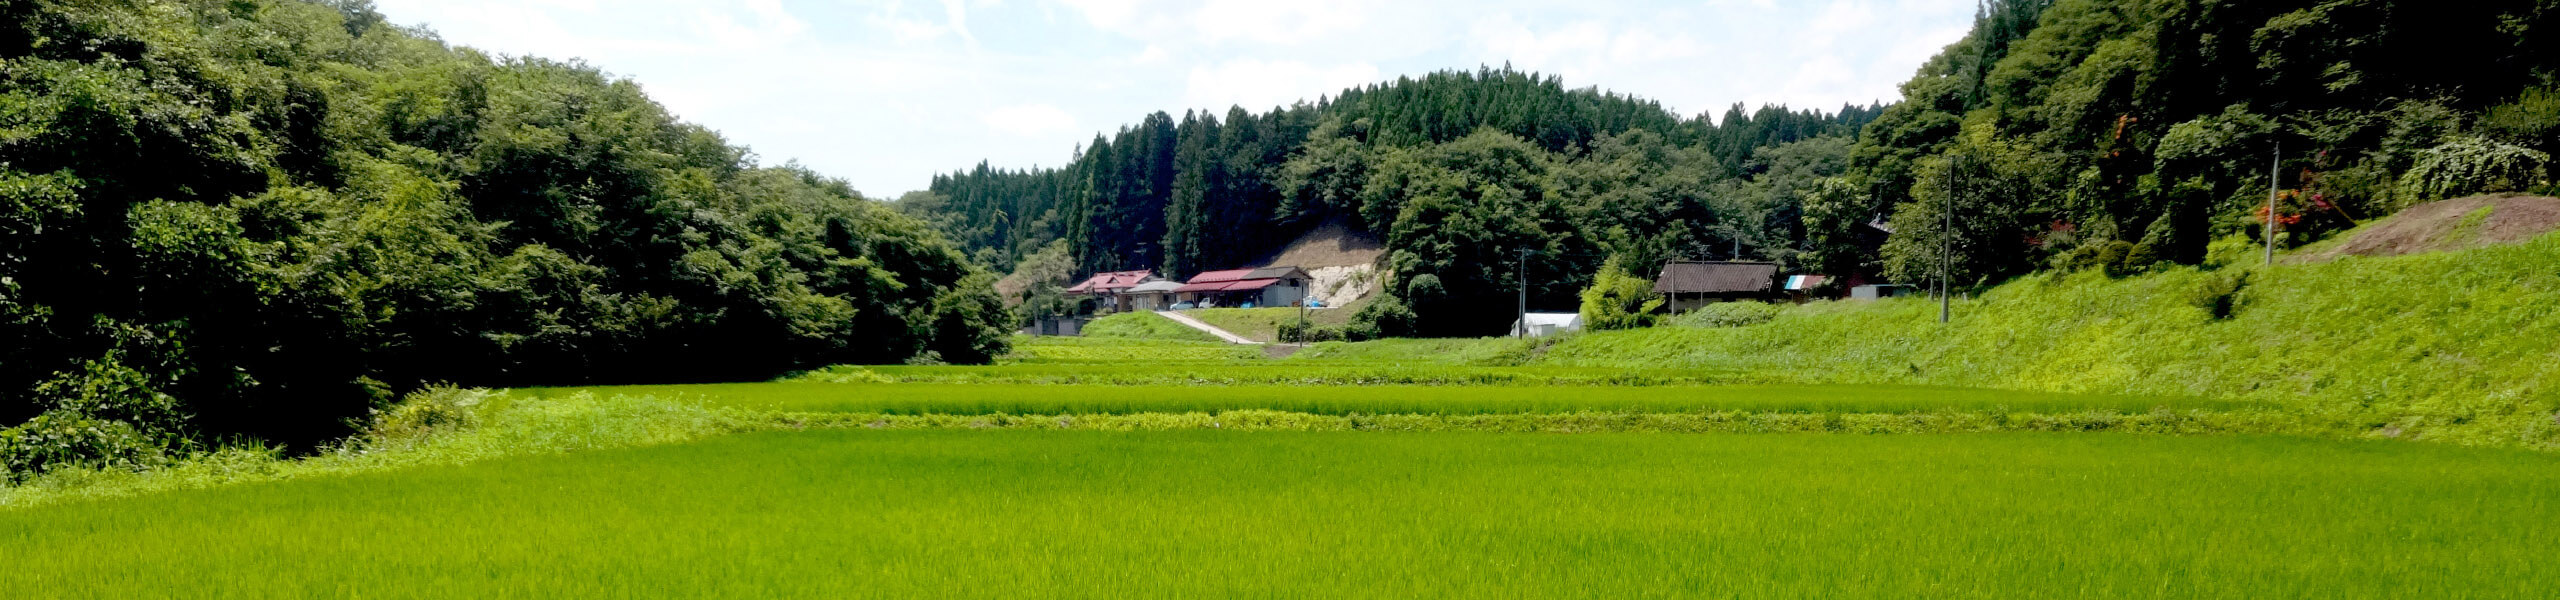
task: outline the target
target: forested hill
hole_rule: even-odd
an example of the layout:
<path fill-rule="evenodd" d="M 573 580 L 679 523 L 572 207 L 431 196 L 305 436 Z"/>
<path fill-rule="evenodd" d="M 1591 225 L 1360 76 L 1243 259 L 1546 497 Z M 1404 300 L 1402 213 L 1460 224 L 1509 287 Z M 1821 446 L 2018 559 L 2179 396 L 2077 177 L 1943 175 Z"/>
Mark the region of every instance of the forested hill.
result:
<path fill-rule="evenodd" d="M 897 204 L 934 222 L 998 270 L 1048 250 L 1079 271 L 1154 267 L 1178 275 L 1250 261 L 1313 222 L 1341 218 L 1387 239 L 1391 296 L 1417 313 L 1405 334 L 1485 334 L 1507 326 L 1508 304 L 1480 300 L 1510 293 L 1512 260 L 1527 248 L 1534 306 L 1562 310 L 1610 259 L 1641 276 L 1664 257 L 1779 261 L 1792 270 L 1935 280 L 1941 248 L 1953 248 L 1955 283 L 1978 286 L 2040 268 L 2143 269 L 2202 261 L 2211 242 L 2255 227 L 2280 144 L 2284 242 L 2293 245 L 2418 202 L 2473 193 L 2548 188 L 2560 117 L 2560 23 L 2555 0 L 2418 1 L 2414 0 L 1998 0 L 1984 4 L 1972 33 L 1919 66 L 1894 105 L 1826 113 L 1735 109 L 1715 119 L 1677 117 L 1650 102 L 1505 69 L 1440 73 L 1347 91 L 1333 98 L 1261 113 L 1158 115 L 1087 144 L 1066 167 L 1028 171 L 979 169 L 951 174 Z"/>
<path fill-rule="evenodd" d="M 1768 107 L 1748 114 L 1736 105 L 1722 120 L 1678 117 L 1652 101 L 1590 89 L 1567 89 L 1559 78 L 1505 69 L 1442 72 L 1344 91 L 1337 96 L 1256 113 L 1234 106 L 1222 116 L 1206 112 L 1158 113 L 1082 146 L 1064 168 L 1021 171 L 978 168 L 936 177 L 929 192 L 902 197 L 900 208 L 935 222 L 987 264 L 1003 269 L 1061 239 L 1078 269 L 1088 271 L 1151 267 L 1175 274 L 1236 267 L 1289 241 L 1305 229 L 1330 219 L 1349 219 L 1384 234 L 1392 214 L 1363 215 L 1371 175 L 1397 156 L 1412 161 L 1435 161 L 1412 151 L 1470 140 L 1493 151 L 1519 151 L 1515 159 L 1591 167 L 1590 183 L 1621 187 L 1638 182 L 1611 180 L 1656 166 L 1683 165 L 1683 185 L 1703 186 L 1768 168 L 1753 162 L 1757 148 L 1823 136 L 1848 137 L 1883 110 L 1882 106 L 1846 107 L 1833 114 Z M 1611 244 L 1657 243 L 1686 254 L 1725 244 L 1726 235 L 1700 229 L 1667 241 L 1595 237 L 1591 242 Z M 1630 162 L 1613 166 L 1578 162 L 1604 144 Z"/>
<path fill-rule="evenodd" d="M 987 361 L 1011 325 L 984 275 L 929 227 L 857 195 L 845 184 L 800 169 L 763 167 L 707 129 L 678 121 L 631 83 L 583 65 L 530 58 L 497 59 L 388 24 L 363 0 L 0 0 L 0 427 L 0 466 L 19 474 L 62 460 L 141 461 L 165 447 L 243 436 L 293 444 L 325 439 L 397 392 L 440 381 L 467 385 L 762 378 L 797 368 L 847 362 L 903 362 L 925 354 L 953 361 Z"/>

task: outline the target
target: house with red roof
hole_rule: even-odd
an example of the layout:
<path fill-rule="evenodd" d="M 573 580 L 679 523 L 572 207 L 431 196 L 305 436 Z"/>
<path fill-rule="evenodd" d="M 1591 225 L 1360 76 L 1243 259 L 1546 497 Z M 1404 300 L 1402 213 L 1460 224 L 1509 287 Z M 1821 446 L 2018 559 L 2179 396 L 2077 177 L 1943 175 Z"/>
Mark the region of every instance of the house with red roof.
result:
<path fill-rule="evenodd" d="M 1192 303 L 1202 307 L 1272 307 L 1293 306 L 1305 300 L 1312 285 L 1312 276 L 1295 266 L 1276 266 L 1256 269 L 1240 269 L 1203 272 L 1195 275 L 1173 291 L 1179 301 Z"/>
<path fill-rule="evenodd" d="M 1149 270 L 1098 272 L 1086 280 L 1064 290 L 1065 294 L 1091 296 L 1097 300 L 1099 305 L 1118 311 L 1132 310 L 1126 291 L 1147 283 L 1161 280 Z"/>

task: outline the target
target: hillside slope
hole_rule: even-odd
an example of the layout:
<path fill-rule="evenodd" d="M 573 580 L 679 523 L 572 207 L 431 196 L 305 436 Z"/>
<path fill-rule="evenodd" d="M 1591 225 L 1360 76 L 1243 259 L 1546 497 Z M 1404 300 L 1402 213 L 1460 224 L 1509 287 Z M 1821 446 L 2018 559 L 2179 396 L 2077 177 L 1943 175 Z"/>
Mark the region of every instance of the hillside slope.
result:
<path fill-rule="evenodd" d="M 1800 382 L 1933 384 L 2042 391 L 2213 397 L 2267 401 L 2294 408 L 2305 418 L 2346 420 L 2383 437 L 2412 437 L 2470 444 L 2560 447 L 2560 309 L 2560 234 L 2524 242 L 2462 251 L 2376 258 L 2350 256 L 2319 263 L 2180 268 L 2117 280 L 2095 272 L 2031 275 L 1954 305 L 1954 323 L 1939 325 L 1936 304 L 1924 298 L 1823 303 L 1791 308 L 1767 323 L 1731 328 L 1671 327 L 1585 334 L 1547 343 L 1484 340 L 1459 350 L 1404 345 L 1405 341 L 1317 347 L 1307 357 L 1424 352 L 1476 362 L 1701 369 L 1740 374 L 1740 378 Z"/>
<path fill-rule="evenodd" d="M 2489 245 L 2517 243 L 2560 230 L 2560 198 L 2514 195 L 2485 195 L 2421 204 L 2297 252 L 2288 259 L 2295 262 L 2332 260 L 2341 256 L 2388 256 L 2475 248 Z"/>

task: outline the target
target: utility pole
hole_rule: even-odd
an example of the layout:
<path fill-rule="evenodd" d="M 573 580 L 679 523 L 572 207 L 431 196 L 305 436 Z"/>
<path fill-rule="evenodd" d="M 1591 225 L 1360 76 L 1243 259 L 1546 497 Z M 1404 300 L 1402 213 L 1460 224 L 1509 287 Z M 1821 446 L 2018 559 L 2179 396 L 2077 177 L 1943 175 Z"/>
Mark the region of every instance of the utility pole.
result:
<path fill-rule="evenodd" d="M 1950 323 L 1951 315 L 1952 239 L 1955 234 L 1952 225 L 1952 216 L 1955 209 L 1955 179 L 1957 170 L 1955 162 L 1959 156 L 1950 152 L 1946 162 L 1944 205 L 1942 209 L 1941 263 L 1939 290 L 1941 304 L 1940 324 Z"/>
<path fill-rule="evenodd" d="M 2272 266 L 2275 249 L 2275 235 L 2277 215 L 2277 202 L 2280 191 L 2281 149 L 2281 140 L 2277 140 L 2274 157 L 2271 161 L 2270 178 L 2270 194 L 2266 209 L 2264 231 L 2265 253 L 2265 265 Z"/>
<path fill-rule="evenodd" d="M 1528 325 L 1526 321 L 1528 296 L 1525 275 L 1525 262 L 1530 250 L 1524 246 L 1519 251 L 1517 274 L 1519 286 L 1518 299 L 1518 322 L 1515 333 L 1520 339 L 1525 339 L 1528 329 Z"/>

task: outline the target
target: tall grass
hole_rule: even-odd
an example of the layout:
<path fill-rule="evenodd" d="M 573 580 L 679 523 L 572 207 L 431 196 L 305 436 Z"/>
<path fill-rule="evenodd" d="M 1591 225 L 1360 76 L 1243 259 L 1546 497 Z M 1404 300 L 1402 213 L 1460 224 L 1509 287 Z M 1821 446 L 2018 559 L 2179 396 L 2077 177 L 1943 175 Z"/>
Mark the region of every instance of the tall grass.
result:
<path fill-rule="evenodd" d="M 662 444 L 700 439 L 714 435 L 772 427 L 773 421 L 751 412 L 670 397 L 563 393 L 538 398 L 480 390 L 439 389 L 417 394 L 382 415 L 368 431 L 313 456 L 289 459 L 266 447 L 234 447 L 192 457 L 165 468 L 137 472 L 118 469 L 68 469 L 41 474 L 20 485 L 0 487 L 0 508 L 16 508 L 77 500 L 107 498 L 250 483 L 477 462 L 500 458 Z"/>

